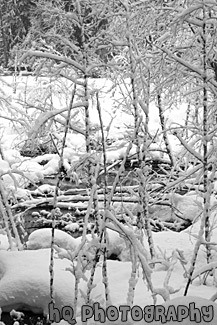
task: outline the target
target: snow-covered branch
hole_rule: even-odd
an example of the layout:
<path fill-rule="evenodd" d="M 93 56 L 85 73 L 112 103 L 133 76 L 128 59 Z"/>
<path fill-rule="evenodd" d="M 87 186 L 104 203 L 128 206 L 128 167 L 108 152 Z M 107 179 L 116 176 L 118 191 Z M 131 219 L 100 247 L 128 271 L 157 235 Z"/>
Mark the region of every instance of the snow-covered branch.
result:
<path fill-rule="evenodd" d="M 76 61 L 66 57 L 50 53 L 51 52 L 35 51 L 29 50 L 31 51 L 28 51 L 23 55 L 19 61 L 19 65 L 21 65 L 24 60 L 28 57 L 36 57 L 45 58 L 53 60 L 60 62 L 64 62 L 71 66 L 72 66 L 77 69 L 84 73 L 84 68 L 77 62 Z"/>
<path fill-rule="evenodd" d="M 186 150 L 190 153 L 196 158 L 200 161 L 203 162 L 203 157 L 190 146 L 189 145 L 175 130 L 173 133 L 179 140 Z"/>

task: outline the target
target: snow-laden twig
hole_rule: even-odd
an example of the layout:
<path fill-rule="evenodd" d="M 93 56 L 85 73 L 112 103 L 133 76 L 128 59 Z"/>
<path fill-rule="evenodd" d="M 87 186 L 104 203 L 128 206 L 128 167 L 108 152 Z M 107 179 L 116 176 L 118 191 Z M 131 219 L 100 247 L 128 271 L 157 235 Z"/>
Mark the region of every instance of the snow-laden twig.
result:
<path fill-rule="evenodd" d="M 102 221 L 102 227 L 100 227 L 99 236 L 99 244 L 101 245 L 102 241 L 104 241 L 103 258 L 102 273 L 103 277 L 103 281 L 105 289 L 105 294 L 106 306 L 108 306 L 111 304 L 111 300 L 109 292 L 107 265 L 107 250 L 106 246 L 107 242 L 107 234 L 105 226 L 105 220 L 106 222 L 105 216 L 106 214 L 104 213 Z M 101 133 L 102 140 L 103 156 L 103 162 L 104 176 L 105 174 L 104 181 L 104 211 L 111 208 L 110 207 L 109 201 L 107 205 L 108 195 L 108 177 L 106 167 L 106 163 L 107 159 L 106 154 L 106 142 L 103 127 L 102 115 L 101 110 L 98 93 L 96 93 L 97 105 L 97 109 L 99 117 Z"/>
<path fill-rule="evenodd" d="M 54 118 L 55 116 L 68 111 L 68 108 L 61 108 L 63 109 L 58 109 L 46 112 L 42 112 L 36 120 L 33 126 L 29 132 L 28 133 L 29 138 L 30 138 L 34 139 L 37 135 L 39 131 L 40 128 L 50 119 Z M 80 107 L 84 107 L 88 103 L 85 101 L 81 102 L 79 102 L 73 105 L 71 109 Z M 69 120 L 68 125 L 70 122 Z"/>
<path fill-rule="evenodd" d="M 195 149 L 194 151 L 194 148 L 187 143 L 178 133 L 179 132 L 174 131 L 173 133 L 179 140 L 186 150 L 193 156 L 198 160 L 203 163 L 203 158 L 198 152 L 197 153 Z"/>
<path fill-rule="evenodd" d="M 133 247 L 131 247 L 131 260 L 132 266 L 131 275 L 129 281 L 128 280 L 129 284 L 127 298 L 127 305 L 131 306 L 132 308 L 134 300 L 135 292 L 136 285 L 138 281 L 137 276 L 137 271 L 138 267 L 137 256 L 135 252 Z"/>
<path fill-rule="evenodd" d="M 186 9 L 180 9 L 178 14 L 175 17 L 173 22 L 177 21 L 175 20 L 185 19 L 185 17 L 189 15 L 195 11 L 197 11 L 197 10 L 202 8 L 202 3 L 198 3 L 198 4 L 190 6 Z"/>
<path fill-rule="evenodd" d="M 157 105 L 159 110 L 159 114 L 161 125 L 161 126 L 163 133 L 163 137 L 167 153 L 171 162 L 171 165 L 174 166 L 175 164 L 174 157 L 172 153 L 171 147 L 169 141 L 168 135 L 167 134 L 165 122 L 163 109 L 162 107 L 162 103 L 161 96 L 159 93 L 157 96 Z"/>
<path fill-rule="evenodd" d="M 52 225 L 51 236 L 51 248 L 50 263 L 49 267 L 50 277 L 50 295 L 51 303 L 54 303 L 54 290 L 53 286 L 54 282 L 54 253 L 55 225 L 55 221 L 58 216 L 59 212 L 58 208 L 57 207 L 57 199 L 59 190 L 59 186 L 62 179 L 62 172 L 64 164 L 64 160 L 63 157 L 66 140 L 66 137 L 68 132 L 71 113 L 71 111 L 73 107 L 73 102 L 75 97 L 76 91 L 76 84 L 72 92 L 70 103 L 68 108 L 68 112 L 65 126 L 65 130 L 63 139 L 62 143 L 61 154 L 60 152 L 59 168 L 57 178 L 57 182 L 55 188 L 54 196 L 53 201 L 53 208 L 51 212 Z"/>
<path fill-rule="evenodd" d="M 142 267 L 144 277 L 147 282 L 148 288 L 149 289 L 150 289 L 152 293 L 154 292 L 153 283 L 152 285 L 151 275 L 152 271 L 148 264 L 148 260 L 147 253 L 144 247 L 141 243 L 136 237 L 134 233 L 133 229 L 128 229 L 116 219 L 116 217 L 111 213 L 112 212 L 107 210 L 106 213 L 106 218 L 112 222 L 115 226 L 117 228 L 124 234 L 129 241 L 130 243 L 133 247 L 136 255 L 137 255 Z"/>
<path fill-rule="evenodd" d="M 29 50 L 31 51 L 28 51 L 21 57 L 19 61 L 19 65 L 21 65 L 24 60 L 29 57 L 39 57 L 54 60 L 60 62 L 64 62 L 76 68 L 82 72 L 84 72 L 84 69 L 82 65 L 75 61 L 70 58 L 68 58 L 64 56 L 54 54 L 49 52 L 35 51 Z"/>
<path fill-rule="evenodd" d="M 217 268 L 217 262 L 210 262 L 209 264 L 205 265 L 202 267 L 194 271 L 192 278 L 192 281 L 196 279 L 196 278 L 201 276 L 202 274 L 213 271 L 214 270 Z"/>
<path fill-rule="evenodd" d="M 114 180 L 112 188 L 108 198 L 107 204 L 110 205 L 111 202 L 113 198 L 115 191 L 116 188 L 120 179 L 120 177 L 122 173 L 125 169 L 125 164 L 130 151 L 132 148 L 135 137 L 142 121 L 142 118 L 140 118 L 138 125 L 137 123 L 137 127 L 134 131 L 133 139 L 132 140 L 128 145 L 123 159 L 120 166 L 117 174 Z"/>

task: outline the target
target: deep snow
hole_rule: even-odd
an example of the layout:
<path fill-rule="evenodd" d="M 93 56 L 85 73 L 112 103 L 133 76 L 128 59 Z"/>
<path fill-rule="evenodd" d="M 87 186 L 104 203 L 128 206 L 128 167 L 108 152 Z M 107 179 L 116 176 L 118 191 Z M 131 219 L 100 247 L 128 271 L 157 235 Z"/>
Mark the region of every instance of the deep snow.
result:
<path fill-rule="evenodd" d="M 19 310 L 24 305 L 32 310 L 36 312 L 42 311 L 47 314 L 50 300 L 49 293 L 49 269 L 50 249 L 42 248 L 47 246 L 50 240 L 49 236 L 41 236 L 42 231 L 38 229 L 38 239 L 36 234 L 32 233 L 29 243 L 41 243 L 41 248 L 37 245 L 37 250 L 13 251 L 0 250 L 0 305 L 4 311 L 14 309 Z M 186 284 L 186 278 L 183 277 L 184 270 L 179 261 L 172 258 L 173 253 L 178 251 L 175 249 L 182 251 L 184 257 L 187 262 L 186 269 L 188 269 L 194 246 L 195 238 L 189 235 L 187 231 L 176 233 L 168 231 L 154 233 L 154 242 L 158 253 L 158 257 L 155 268 L 152 273 L 152 280 L 155 288 L 163 288 L 163 282 L 167 274 L 169 262 L 175 261 L 169 285 L 179 291 L 169 298 L 179 297 L 179 304 L 185 304 L 185 298 L 182 297 L 184 288 Z M 71 263 L 68 259 L 59 259 L 57 253 L 55 253 L 54 268 L 54 275 L 55 301 L 56 307 L 69 306 L 73 307 L 74 297 L 74 285 L 75 281 L 74 276 L 67 268 L 70 269 Z M 129 280 L 132 266 L 131 262 L 123 261 L 108 261 L 108 272 L 109 286 L 112 304 L 117 307 L 126 303 L 126 299 L 129 285 Z M 141 268 L 139 268 L 137 275 L 138 282 L 136 286 L 134 304 L 143 308 L 147 305 L 153 304 L 153 300 L 151 296 L 151 292 L 147 290 L 147 285 L 144 283 Z M 197 278 L 190 287 L 189 295 L 195 297 L 193 301 L 197 301 L 197 297 L 210 299 L 212 295 L 216 293 L 216 288 L 210 277 L 206 286 L 201 284 Z M 105 307 L 104 290 L 102 280 L 102 262 L 99 262 L 94 279 L 95 286 L 92 292 L 91 297 L 92 301 L 99 302 Z M 80 240 L 75 240 L 63 232 L 57 231 L 56 244 L 61 248 L 68 248 L 77 241 L 77 246 Z M 201 248 L 197 263 L 197 269 L 205 264 L 205 254 Z M 79 293 L 77 321 L 79 322 L 79 312 L 85 301 Z M 87 289 L 87 285 L 86 281 L 81 279 L 78 287 L 85 293 Z M 157 303 L 162 305 L 163 301 L 161 296 L 157 296 Z M 86 271 L 84 276 L 88 279 L 90 275 L 90 271 Z M 146 250 L 148 248 L 145 242 Z M 44 232 L 51 231 L 49 229 Z"/>

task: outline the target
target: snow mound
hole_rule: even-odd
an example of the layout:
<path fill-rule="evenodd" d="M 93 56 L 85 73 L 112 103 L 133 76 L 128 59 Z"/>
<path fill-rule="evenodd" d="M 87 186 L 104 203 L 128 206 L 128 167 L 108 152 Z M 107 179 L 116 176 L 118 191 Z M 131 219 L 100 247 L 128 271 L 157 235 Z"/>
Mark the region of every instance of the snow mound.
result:
<path fill-rule="evenodd" d="M 3 311 L 20 310 L 28 309 L 34 312 L 48 314 L 48 305 L 50 301 L 49 289 L 50 281 L 49 267 L 50 259 L 50 250 L 44 249 L 45 250 L 29 251 L 0 251 L 0 305 Z M 55 305 L 59 308 L 73 303 L 74 299 L 74 277 L 71 272 L 64 270 L 71 265 L 66 259 L 63 260 L 55 259 L 54 268 L 54 291 Z"/>
<path fill-rule="evenodd" d="M 30 250 L 34 250 L 46 248 L 50 248 L 51 244 L 51 234 L 52 228 L 43 228 L 45 229 L 40 229 L 35 231 L 31 233 L 27 242 L 27 248 Z M 63 248 L 67 250 L 73 250 L 76 248 L 77 244 L 76 240 L 71 236 L 65 232 L 57 229 L 55 229 L 54 237 L 54 243 L 61 248 Z"/>
<path fill-rule="evenodd" d="M 108 258 L 113 257 L 123 261 L 125 260 L 129 260 L 129 250 L 127 249 L 125 240 L 121 237 L 120 237 L 118 233 L 112 230 L 107 229 L 108 240 L 107 244 Z M 29 250 L 33 250 L 46 248 L 50 248 L 51 244 L 51 228 L 40 229 L 35 231 L 31 233 L 27 242 L 27 247 Z M 79 245 L 81 243 L 82 237 L 74 238 L 65 232 L 57 229 L 55 229 L 55 236 L 54 243 L 61 248 L 68 250 L 75 250 Z M 90 246 L 95 243 L 91 235 L 87 235 L 87 239 L 88 243 L 84 244 Z"/>
<path fill-rule="evenodd" d="M 172 231 L 163 231 L 161 232 L 153 233 L 153 239 L 156 252 L 159 259 L 170 259 L 174 251 L 178 251 L 182 253 L 189 266 L 190 266 L 190 262 L 192 258 L 196 241 L 196 238 L 185 231 L 177 233 Z M 203 266 L 206 260 L 206 254 L 202 245 L 199 251 L 197 259 L 197 266 Z M 148 251 L 147 239 L 145 237 L 144 245 Z"/>
<path fill-rule="evenodd" d="M 178 194 L 174 193 L 171 198 L 176 209 L 177 210 L 176 213 L 182 217 L 184 219 L 188 220 L 192 220 L 192 221 L 196 219 L 200 216 L 202 210 L 202 206 L 201 199 L 198 195 L 187 194 L 183 196 Z"/>
<path fill-rule="evenodd" d="M 192 221 L 197 220 L 197 218 L 201 215 L 202 207 L 201 199 L 199 196 L 190 194 L 182 195 L 176 194 L 178 193 L 174 193 L 170 195 L 167 195 L 167 199 L 169 199 L 169 203 L 172 204 L 173 208 L 169 206 L 161 205 L 155 205 L 149 208 L 151 214 L 153 218 L 158 218 L 159 220 L 166 221 L 170 221 L 175 220 L 179 221 L 181 220 Z"/>
<path fill-rule="evenodd" d="M 117 232 L 110 229 L 107 229 L 107 245 L 106 243 L 107 251 L 107 258 L 110 259 L 116 259 L 122 261 L 128 261 L 129 259 L 129 250 L 124 239 L 120 236 Z M 97 236 L 95 234 L 95 238 L 93 238 L 89 233 L 86 237 L 87 241 L 86 246 L 86 248 L 91 247 L 91 245 L 98 247 L 98 241 L 96 241 Z M 77 246 L 81 243 L 82 237 L 79 237 L 75 239 Z"/>
<path fill-rule="evenodd" d="M 7 190 L 8 199 L 13 200 L 16 202 L 16 200 L 27 200 L 32 198 L 31 196 L 31 192 L 27 189 L 19 188 L 21 187 L 16 187 L 13 185 L 9 185 L 6 190 Z"/>

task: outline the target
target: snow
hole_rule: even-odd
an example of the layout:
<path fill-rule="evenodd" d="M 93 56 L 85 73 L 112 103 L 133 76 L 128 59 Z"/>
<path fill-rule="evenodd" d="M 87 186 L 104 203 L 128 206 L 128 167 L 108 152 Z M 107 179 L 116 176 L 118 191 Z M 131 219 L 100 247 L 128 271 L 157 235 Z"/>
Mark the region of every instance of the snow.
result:
<path fill-rule="evenodd" d="M 37 312 L 41 312 L 48 313 L 49 293 L 49 271 L 50 249 L 43 249 L 45 250 L 27 251 L 0 251 L 0 305 L 3 311 L 10 311 L 13 309 L 18 310 L 24 306 L 30 310 Z M 57 273 L 54 280 L 55 296 L 56 306 L 66 305 L 71 301 L 73 301 L 73 293 L 74 279 L 73 275 L 64 269 L 70 264 L 65 260 L 55 259 L 54 274 Z M 70 283 L 71 289 L 69 286 Z"/>
<path fill-rule="evenodd" d="M 108 257 L 114 255 L 121 260 L 129 259 L 129 254 L 124 238 L 120 237 L 118 233 L 112 230 L 108 229 L 107 231 L 108 243 L 107 242 Z M 47 248 L 50 248 L 51 242 L 51 228 L 45 228 L 43 229 L 38 229 L 31 233 L 26 244 L 27 244 L 27 249 L 32 250 Z M 55 229 L 54 242 L 59 248 L 63 248 L 70 251 L 74 251 L 78 247 L 81 242 L 82 237 L 74 238 L 65 232 L 57 229 Z M 90 247 L 91 243 L 95 245 L 95 239 L 89 234 L 86 238 L 89 245 L 85 245 Z M 65 227 L 66 230 L 75 230 L 70 225 Z"/>
<path fill-rule="evenodd" d="M 13 201 L 20 200 L 24 200 L 31 199 L 31 193 L 28 189 L 24 189 L 19 187 L 16 187 L 12 185 L 8 185 L 6 190 L 7 192 L 8 198 L 12 200 Z"/>
<path fill-rule="evenodd" d="M 0 159 L 0 172 L 1 174 L 6 173 L 10 170 L 10 166 L 8 162 L 2 159 Z"/>
<path fill-rule="evenodd" d="M 68 224 L 63 228 L 67 231 L 69 231 L 74 232 L 80 228 L 78 227 L 80 227 L 78 223 L 72 222 Z"/>
<path fill-rule="evenodd" d="M 54 196 L 55 190 L 55 186 L 48 184 L 44 184 L 39 186 L 38 186 L 36 190 L 33 193 L 36 195 L 42 195 L 53 194 Z"/>
<path fill-rule="evenodd" d="M 16 251 L 11 252 L 4 251 L 0 251 L 0 305 L 3 311 L 7 311 L 23 309 L 23 304 L 28 309 L 39 312 L 48 313 L 48 303 L 50 302 L 49 291 L 49 269 L 50 249 L 39 249 L 41 250 L 23 251 L 20 252 Z M 54 261 L 54 277 L 55 299 L 55 306 L 60 308 L 63 306 L 73 306 L 74 296 L 74 275 L 65 269 L 72 263 L 65 259 L 59 259 L 56 254 Z M 129 284 L 127 283 L 130 276 L 132 266 L 130 262 L 124 262 L 108 261 L 108 272 L 111 300 L 113 305 L 118 307 L 122 304 L 126 304 L 126 298 Z M 169 304 L 178 305 L 186 305 L 190 300 L 195 302 L 198 307 L 202 305 L 213 305 L 215 309 L 215 320 L 209 324 L 215 324 L 217 313 L 217 305 L 203 298 L 209 298 L 209 295 L 216 292 L 215 288 L 195 285 L 191 286 L 190 294 L 194 298 L 186 297 L 182 297 L 182 292 L 178 293 L 179 297 L 166 303 L 165 306 Z M 153 302 L 150 291 L 148 292 L 146 284 L 143 282 L 141 268 L 138 271 L 138 282 L 136 287 L 134 304 L 143 308 L 148 305 L 153 304 Z M 97 286 L 93 289 L 91 297 L 93 301 L 99 302 L 104 306 L 103 288 L 101 268 L 101 261 L 95 273 L 94 284 Z M 162 281 L 167 271 L 157 270 L 153 272 L 153 282 L 155 287 L 162 287 Z M 181 269 L 177 268 L 174 272 L 172 284 L 177 284 L 181 277 Z M 80 324 L 79 312 L 84 301 L 79 293 L 78 306 L 78 324 Z M 78 287 L 85 292 L 86 288 L 86 282 L 81 280 Z M 158 299 L 158 304 L 162 304 L 162 299 Z M 89 270 L 85 274 L 89 279 Z M 173 240 L 174 248 L 176 246 Z M 118 321 L 116 324 L 122 323 Z M 185 253 L 185 246 L 183 248 Z M 182 280 L 183 284 L 186 282 Z M 182 324 L 189 324 L 185 322 Z"/>
<path fill-rule="evenodd" d="M 49 294 L 49 268 L 50 250 L 42 247 L 50 247 L 51 229 L 41 229 L 32 233 L 27 244 L 28 248 L 34 250 L 22 251 L 0 251 L 0 306 L 5 310 L 18 309 L 24 305 L 31 310 L 36 311 L 42 311 L 46 314 L 48 312 Z M 167 269 L 161 261 L 165 260 L 169 262 L 175 249 L 182 251 L 185 258 L 189 265 L 196 239 L 186 231 L 179 233 L 175 233 L 171 231 L 163 231 L 165 232 L 153 233 L 153 237 L 156 248 L 161 248 L 157 251 L 158 259 L 162 264 L 157 264 L 152 274 L 153 287 L 162 288 L 162 283 L 167 273 Z M 126 303 L 130 275 L 132 266 L 131 262 L 126 262 L 108 261 L 108 273 L 111 301 L 114 306 L 119 306 Z M 69 260 L 61 259 L 55 253 L 54 265 L 55 285 L 55 300 L 56 306 L 72 306 L 73 300 L 74 276 L 65 268 L 70 267 L 71 263 Z M 217 290 L 210 284 L 206 286 L 200 284 L 196 279 L 190 287 L 189 293 L 196 304 L 213 304 L 216 309 L 216 305 L 207 300 L 201 300 L 197 297 L 210 298 Z M 186 298 L 181 297 L 187 280 L 183 276 L 184 271 L 180 263 L 176 262 L 169 284 L 176 289 L 181 289 L 174 295 L 180 299 L 173 302 L 186 305 Z M 154 303 L 146 285 L 143 281 L 141 269 L 138 269 L 138 282 L 136 286 L 134 304 L 143 307 Z M 55 231 L 55 243 L 60 247 L 74 249 L 80 244 L 80 239 L 74 239 L 69 235 L 57 229 Z M 96 286 L 92 292 L 92 300 L 104 304 L 102 274 L 100 262 L 95 274 L 94 283 Z M 118 248 L 117 238 L 121 238 L 115 232 L 108 230 L 110 247 Z M 203 249 L 201 249 L 197 260 L 197 267 L 204 265 L 205 259 L 205 255 Z M 78 314 L 77 319 L 79 325 L 79 311 L 84 303 L 83 299 L 79 294 L 78 305 Z M 86 289 L 86 282 L 81 280 L 79 287 L 84 293 Z M 162 298 L 158 296 L 157 304 L 163 304 Z M 85 276 L 89 279 L 89 271 L 86 271 Z M 88 240 L 91 240 L 91 235 L 89 235 Z"/>
<path fill-rule="evenodd" d="M 18 150 L 14 149 L 7 149 L 9 150 L 4 150 L 4 159 L 9 162 L 10 165 L 13 164 L 20 162 L 21 160 L 22 159 L 20 154 Z"/>
<path fill-rule="evenodd" d="M 7 250 L 9 249 L 9 245 L 7 236 L 5 232 L 3 230 L 2 232 L 4 233 L 0 233 L 0 250 Z"/>
<path fill-rule="evenodd" d="M 28 240 L 27 244 L 27 248 L 31 250 L 34 250 L 44 248 L 49 248 L 51 245 L 51 228 L 45 228 L 43 229 L 39 229 L 31 233 Z M 69 250 L 74 250 L 76 247 L 76 239 L 75 239 L 71 236 L 65 232 L 58 229 L 55 229 L 55 236 L 54 243 L 61 248 L 63 248 Z"/>
<path fill-rule="evenodd" d="M 208 276 L 206 285 L 202 284 L 201 280 L 198 276 L 189 287 L 188 297 L 183 297 L 184 291 L 187 281 L 185 274 L 189 268 L 200 226 L 199 218 L 201 206 L 201 199 L 195 194 L 182 196 L 175 194 L 169 196 L 182 218 L 197 221 L 192 227 L 179 233 L 167 231 L 152 234 L 156 253 L 154 262 L 155 266 L 151 274 L 153 286 L 157 291 L 165 289 L 164 282 L 168 276 L 168 272 L 172 270 L 168 285 L 176 292 L 170 295 L 171 301 L 164 302 L 162 296 L 156 295 L 158 305 L 162 304 L 167 308 L 171 303 L 175 306 L 182 305 L 188 306 L 191 301 L 195 302 L 197 307 L 212 305 L 214 309 L 214 319 L 209 324 L 217 324 L 217 305 L 209 300 L 217 291 L 214 277 Z M 40 229 L 35 231 L 28 237 L 27 250 L 19 251 L 10 251 L 7 237 L 3 230 L 0 233 L 0 306 L 3 311 L 22 310 L 29 309 L 35 312 L 42 312 L 48 315 L 48 304 L 50 300 L 49 286 L 50 282 L 49 266 L 50 258 L 51 229 Z M 49 154 L 32 158 L 22 158 L 17 149 L 23 141 L 23 131 L 17 136 L 8 121 L 3 120 L 2 126 L 1 143 L 4 154 L 4 160 L 0 158 L 0 174 L 5 174 L 2 178 L 9 194 L 19 200 L 27 199 L 32 194 L 23 188 L 29 181 L 21 175 L 13 173 L 17 183 L 16 185 L 9 173 L 16 168 L 34 181 L 55 173 L 59 166 L 59 156 L 55 154 Z M 130 131 L 133 124 L 133 115 L 122 111 L 124 90 L 119 86 L 114 87 L 107 79 L 89 81 L 93 91 L 100 89 L 100 97 L 104 129 L 107 131 L 112 120 L 108 137 L 114 138 L 115 143 L 108 148 L 107 161 L 111 163 L 124 157 L 127 146 L 126 134 Z M 112 304 L 117 307 L 126 304 L 133 264 L 129 260 L 130 250 L 124 239 L 114 231 L 108 229 L 108 256 L 116 255 L 121 261 L 107 260 L 109 292 Z M 74 302 L 75 277 L 71 271 L 76 262 L 65 258 L 58 251 L 68 250 L 72 253 L 78 248 L 82 238 L 75 239 L 70 235 L 63 231 L 55 229 L 54 287 L 56 307 L 73 306 Z M 7 77 L 7 85 L 4 85 L 4 90 L 12 99 L 11 105 L 20 109 L 22 105 L 17 102 L 22 98 L 27 83 L 31 90 L 28 94 L 28 100 L 33 103 L 45 94 L 49 84 L 46 78 L 37 81 L 32 77 L 18 77 L 16 81 L 11 77 Z M 64 150 L 64 165 L 66 170 L 70 170 L 70 164 L 78 160 L 84 152 L 84 135 L 69 134 L 66 140 L 67 146 Z M 142 270 L 139 266 L 135 275 L 137 282 L 134 294 L 134 304 L 142 307 L 153 304 L 152 294 L 143 278 Z M 91 297 L 91 302 L 100 302 L 105 308 L 105 289 L 102 276 L 102 261 L 100 260 L 96 269 Z M 80 271 L 84 277 L 79 280 L 79 289 L 76 320 L 81 325 L 81 307 L 85 302 L 82 293 L 87 294 L 87 281 L 90 277 L 90 269 Z M 183 118 L 186 108 L 184 104 L 178 109 L 168 110 L 165 115 L 167 120 L 167 127 L 174 126 L 176 121 L 183 124 Z M 159 128 L 159 121 L 158 110 L 152 102 L 150 108 L 150 132 L 156 133 Z M 206 263 L 205 246 L 201 245 L 197 259 L 195 274 L 199 273 Z M 56 86 L 58 90 L 55 94 L 54 109 L 66 106 L 69 100 L 62 95 L 62 89 Z M 215 212 L 211 221 L 213 225 L 212 242 L 213 264 L 217 256 L 215 239 L 217 235 Z M 169 135 L 170 144 L 174 153 L 182 152 L 179 141 L 173 135 Z M 45 195 L 53 193 L 54 188 L 45 184 L 33 192 L 34 194 Z M 92 123 L 99 124 L 98 114 L 95 107 L 94 98 L 92 98 L 90 115 Z M 93 239 L 91 235 L 87 235 L 87 240 L 81 253 L 87 252 L 91 245 L 97 244 L 97 239 Z M 163 136 L 159 134 L 152 146 L 156 149 Z M 78 224 L 68 224 L 64 229 L 73 231 Z M 146 236 L 144 242 L 144 249 L 148 252 L 149 248 Z M 123 324 L 120 320 L 116 322 L 106 321 L 106 324 Z M 62 139 L 62 133 L 55 132 L 56 138 Z M 33 111 L 29 110 L 27 116 L 34 118 Z M 163 218 L 167 216 L 167 211 L 164 216 L 161 209 L 159 216 Z M 82 122 L 82 109 L 77 112 Z M 185 319 L 182 324 L 189 324 L 189 320 Z M 69 324 L 63 320 L 59 324 L 64 325 Z M 135 323 L 130 319 L 125 325 Z M 88 324 L 96 324 L 92 318 Z M 132 147 L 131 154 L 135 153 L 135 147 Z M 16 88 L 15 94 L 10 84 Z M 215 180 L 213 189 L 217 189 Z M 142 321 L 135 324 L 146 324 Z M 160 153 L 152 153 L 157 157 Z M 166 324 L 176 324 L 171 321 Z M 150 322 L 154 325 L 160 322 Z M 66 84 L 63 89 L 68 89 Z M 214 204 L 216 199 L 212 198 Z"/>

